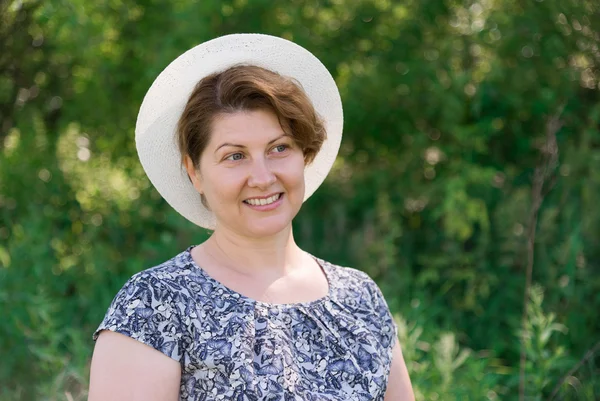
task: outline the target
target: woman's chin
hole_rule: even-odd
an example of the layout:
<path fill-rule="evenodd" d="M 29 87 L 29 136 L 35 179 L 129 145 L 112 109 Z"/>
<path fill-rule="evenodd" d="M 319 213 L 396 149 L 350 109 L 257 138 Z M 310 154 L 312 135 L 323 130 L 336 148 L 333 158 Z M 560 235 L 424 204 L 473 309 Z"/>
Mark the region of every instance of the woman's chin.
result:
<path fill-rule="evenodd" d="M 253 211 L 246 214 L 244 210 L 239 214 L 234 217 L 230 215 L 225 219 L 221 219 L 217 217 L 217 230 L 221 227 L 227 230 L 246 237 L 261 238 L 271 237 L 290 229 L 293 220 L 300 208 L 293 208 L 286 205 L 278 210 L 265 213 Z"/>
<path fill-rule="evenodd" d="M 281 218 L 284 216 L 274 216 L 260 219 L 253 219 L 247 222 L 244 231 L 253 237 L 268 237 L 276 235 L 289 228 L 292 219 Z"/>

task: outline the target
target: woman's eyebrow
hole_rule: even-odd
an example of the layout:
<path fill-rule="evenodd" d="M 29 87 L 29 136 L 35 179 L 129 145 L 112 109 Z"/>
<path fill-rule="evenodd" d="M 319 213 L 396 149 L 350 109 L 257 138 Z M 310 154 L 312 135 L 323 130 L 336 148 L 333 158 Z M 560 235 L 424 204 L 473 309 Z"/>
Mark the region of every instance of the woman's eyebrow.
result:
<path fill-rule="evenodd" d="M 237 144 L 227 143 L 223 143 L 218 147 L 216 148 L 215 153 L 221 148 L 227 146 L 235 147 L 240 148 L 245 148 L 245 146 Z"/>
<path fill-rule="evenodd" d="M 244 145 L 229 143 L 227 142 L 222 144 L 216 148 L 215 153 L 221 148 L 227 146 L 239 148 L 245 148 L 245 146 Z M 285 133 L 268 142 L 268 146 L 284 137 L 290 137 L 290 135 Z"/>
<path fill-rule="evenodd" d="M 282 138 L 291 136 L 286 133 L 285 133 L 281 135 L 268 142 L 268 146 L 269 145 L 281 139 Z"/>

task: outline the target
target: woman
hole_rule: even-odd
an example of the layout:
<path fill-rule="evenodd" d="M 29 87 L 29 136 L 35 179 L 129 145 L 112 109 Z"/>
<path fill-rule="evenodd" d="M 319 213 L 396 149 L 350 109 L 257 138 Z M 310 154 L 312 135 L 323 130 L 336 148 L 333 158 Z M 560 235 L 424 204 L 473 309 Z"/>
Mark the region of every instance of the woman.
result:
<path fill-rule="evenodd" d="M 143 102 L 136 126 L 136 143 L 143 167 L 160 194 L 182 215 L 197 224 L 214 230 L 208 241 L 188 249 L 162 264 L 134 275 L 118 293 L 93 338 L 97 340 L 92 361 L 89 400 L 414 400 L 413 393 L 390 312 L 376 284 L 365 274 L 355 269 L 338 267 L 308 254 L 295 245 L 291 223 L 303 203 L 323 181 L 338 151 L 342 128 L 342 113 L 338 90 L 328 71 L 310 52 L 288 41 L 270 36 L 245 34 L 223 36 L 191 49 L 168 66 L 154 82 Z"/>

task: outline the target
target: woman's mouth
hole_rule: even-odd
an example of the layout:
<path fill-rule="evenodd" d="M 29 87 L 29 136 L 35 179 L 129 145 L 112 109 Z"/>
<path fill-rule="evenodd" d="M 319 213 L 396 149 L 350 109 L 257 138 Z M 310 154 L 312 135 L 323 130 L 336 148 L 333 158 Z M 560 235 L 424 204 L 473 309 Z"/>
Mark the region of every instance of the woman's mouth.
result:
<path fill-rule="evenodd" d="M 284 194 L 282 193 L 278 193 L 266 198 L 250 198 L 242 201 L 247 205 L 254 209 L 263 211 L 266 210 L 271 210 L 275 208 L 280 204 Z"/>

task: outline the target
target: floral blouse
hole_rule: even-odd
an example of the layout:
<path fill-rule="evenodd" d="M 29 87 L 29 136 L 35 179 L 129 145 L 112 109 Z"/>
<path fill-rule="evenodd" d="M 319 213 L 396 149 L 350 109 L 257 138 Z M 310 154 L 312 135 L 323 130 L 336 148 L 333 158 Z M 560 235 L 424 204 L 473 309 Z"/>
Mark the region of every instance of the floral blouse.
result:
<path fill-rule="evenodd" d="M 397 329 L 382 294 L 373 280 L 360 270 L 337 266 L 316 258 L 328 280 L 329 290 L 327 296 L 311 302 L 290 304 L 269 304 L 248 298 L 226 287 L 211 277 L 192 260 L 191 247 L 170 260 L 134 275 L 117 294 L 93 337 L 95 341 L 102 329 L 124 334 L 152 347 L 181 364 L 180 400 L 299 401 L 383 400 L 388 380 L 393 349 L 397 336 Z"/>

